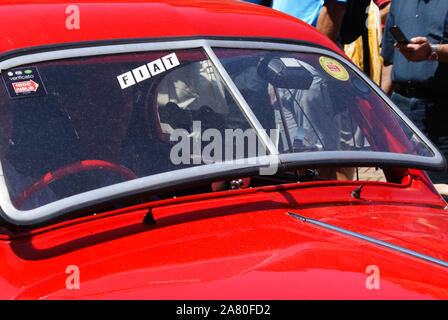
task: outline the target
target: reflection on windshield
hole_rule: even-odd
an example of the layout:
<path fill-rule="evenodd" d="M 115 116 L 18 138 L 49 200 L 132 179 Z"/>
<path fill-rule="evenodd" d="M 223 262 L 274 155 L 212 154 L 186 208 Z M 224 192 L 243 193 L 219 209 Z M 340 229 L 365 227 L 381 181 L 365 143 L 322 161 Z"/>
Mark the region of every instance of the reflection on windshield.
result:
<path fill-rule="evenodd" d="M 336 151 L 373 151 L 416 154 L 429 157 L 431 152 L 414 136 L 412 140 L 410 132 L 404 123 L 394 115 L 381 99 L 350 69 L 332 58 L 315 54 L 264 51 L 260 50 L 243 50 L 215 49 L 216 54 L 256 115 L 267 128 L 278 128 L 280 133 L 274 142 L 281 152 Z"/>

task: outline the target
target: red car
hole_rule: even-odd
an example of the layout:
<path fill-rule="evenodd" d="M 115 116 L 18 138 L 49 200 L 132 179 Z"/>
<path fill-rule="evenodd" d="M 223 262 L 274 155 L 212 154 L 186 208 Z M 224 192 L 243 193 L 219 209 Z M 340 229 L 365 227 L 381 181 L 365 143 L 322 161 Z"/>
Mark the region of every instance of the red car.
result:
<path fill-rule="evenodd" d="M 339 48 L 315 29 L 285 14 L 253 4 L 230 0 L 164 1 L 79 1 L 75 3 L 56 1 L 3 1 L 0 5 L 1 26 L 0 31 L 0 161 L 0 299 L 428 299 L 448 299 L 448 225 L 447 204 L 433 186 L 425 170 L 446 170 L 445 159 L 434 145 L 411 123 L 379 88 L 347 59 Z M 246 315 L 256 311 L 249 308 L 239 310 Z"/>

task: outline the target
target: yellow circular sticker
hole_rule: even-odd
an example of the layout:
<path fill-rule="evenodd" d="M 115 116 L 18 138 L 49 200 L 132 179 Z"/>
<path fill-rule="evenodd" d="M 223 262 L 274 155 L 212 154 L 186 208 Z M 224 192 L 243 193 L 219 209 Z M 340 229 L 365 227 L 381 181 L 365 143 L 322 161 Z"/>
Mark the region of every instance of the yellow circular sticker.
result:
<path fill-rule="evenodd" d="M 319 58 L 319 61 L 323 69 L 329 74 L 335 78 L 342 81 L 346 81 L 349 79 L 349 75 L 346 69 L 337 61 L 331 58 L 323 56 Z"/>

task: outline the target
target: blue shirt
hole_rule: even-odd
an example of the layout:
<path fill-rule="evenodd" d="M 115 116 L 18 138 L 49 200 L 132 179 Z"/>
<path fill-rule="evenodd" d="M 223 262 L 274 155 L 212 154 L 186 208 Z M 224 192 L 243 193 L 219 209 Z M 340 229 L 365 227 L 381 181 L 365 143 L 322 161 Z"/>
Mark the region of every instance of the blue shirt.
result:
<path fill-rule="evenodd" d="M 327 0 L 273 0 L 272 8 L 283 12 L 296 17 L 315 27 L 316 27 L 318 17 L 320 12 L 323 5 Z M 346 3 L 346 0 L 334 0 L 334 1 Z"/>
<path fill-rule="evenodd" d="M 388 29 L 395 24 L 400 28 L 408 39 L 419 36 L 427 37 L 432 44 L 448 43 L 448 0 L 392 0 L 391 5 L 384 31 L 385 32 L 382 43 L 382 55 L 387 65 L 393 63 L 391 78 L 393 83 L 407 83 L 411 82 L 415 86 L 436 90 L 441 92 L 445 91 L 448 84 L 448 71 L 446 63 L 433 62 L 429 61 L 415 62 L 409 62 L 398 50 L 393 47 L 395 41 Z"/>

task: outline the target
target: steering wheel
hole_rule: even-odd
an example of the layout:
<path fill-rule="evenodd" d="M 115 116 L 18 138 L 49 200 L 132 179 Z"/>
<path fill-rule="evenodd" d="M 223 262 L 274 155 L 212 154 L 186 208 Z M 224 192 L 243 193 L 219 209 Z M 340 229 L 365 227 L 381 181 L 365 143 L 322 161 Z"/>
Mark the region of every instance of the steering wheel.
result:
<path fill-rule="evenodd" d="M 27 186 L 21 194 L 11 201 L 16 208 L 21 208 L 26 201 L 37 192 L 52 182 L 56 181 L 68 175 L 74 174 L 82 171 L 99 169 L 101 170 L 105 170 L 117 173 L 128 180 L 130 180 L 138 178 L 132 171 L 120 165 L 105 161 L 99 160 L 86 160 L 69 164 L 49 172 L 31 184 Z"/>

